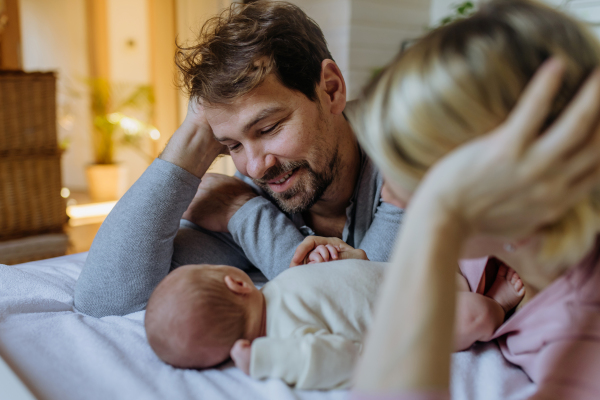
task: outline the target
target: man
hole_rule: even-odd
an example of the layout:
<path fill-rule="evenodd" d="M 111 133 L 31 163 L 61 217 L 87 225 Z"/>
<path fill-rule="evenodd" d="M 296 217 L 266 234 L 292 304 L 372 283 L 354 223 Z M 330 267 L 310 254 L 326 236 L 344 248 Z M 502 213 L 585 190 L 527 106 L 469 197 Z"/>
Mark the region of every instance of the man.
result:
<path fill-rule="evenodd" d="M 363 154 L 343 113 L 346 103 L 346 87 L 341 72 L 331 57 L 319 27 L 298 8 L 290 4 L 259 1 L 214 18 L 204 25 L 198 45 L 178 50 L 177 62 L 191 97 L 187 116 L 161 155 L 118 203 L 98 232 L 76 287 L 75 306 L 81 311 L 94 316 L 124 314 L 143 309 L 153 289 L 172 269 L 185 264 L 226 264 L 246 269 L 255 266 L 269 279 L 288 267 L 295 249 L 307 235 L 335 236 L 365 251 L 371 260 L 387 261 L 403 211 L 380 200 L 382 178 L 369 159 Z M 245 183 L 239 179 L 205 173 L 218 154 L 230 154 Z"/>

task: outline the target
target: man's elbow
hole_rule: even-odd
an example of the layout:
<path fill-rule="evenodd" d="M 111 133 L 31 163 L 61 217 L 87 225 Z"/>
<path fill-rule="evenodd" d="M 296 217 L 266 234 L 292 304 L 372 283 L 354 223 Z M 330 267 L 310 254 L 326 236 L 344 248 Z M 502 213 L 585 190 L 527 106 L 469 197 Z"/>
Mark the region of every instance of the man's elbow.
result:
<path fill-rule="evenodd" d="M 110 316 L 123 316 L 142 309 L 144 307 L 127 307 L 123 304 L 115 303 L 114 299 L 109 299 L 97 292 L 87 290 L 76 284 L 74 296 L 74 306 L 75 310 L 81 313 L 92 317 L 99 318 Z"/>

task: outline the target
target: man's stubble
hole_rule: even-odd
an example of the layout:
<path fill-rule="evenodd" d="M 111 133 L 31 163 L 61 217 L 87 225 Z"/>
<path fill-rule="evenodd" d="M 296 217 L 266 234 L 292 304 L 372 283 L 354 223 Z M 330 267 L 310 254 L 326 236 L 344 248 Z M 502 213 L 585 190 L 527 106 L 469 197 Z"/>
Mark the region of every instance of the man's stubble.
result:
<path fill-rule="evenodd" d="M 297 213 L 302 213 L 310 209 L 315 203 L 319 201 L 337 177 L 340 165 L 339 154 L 339 146 L 337 142 L 334 149 L 328 148 L 324 140 L 315 145 L 314 159 L 315 167 L 313 168 L 307 160 L 286 162 L 269 169 L 261 179 L 255 179 L 254 182 L 271 196 L 283 211 L 290 214 Z M 303 176 L 299 176 L 294 186 L 284 192 L 278 193 L 271 190 L 267 182 L 284 173 L 298 168 L 297 173 L 303 172 Z M 323 135 L 324 131 L 331 133 L 331 129 L 324 129 L 327 125 L 319 108 L 319 130 Z"/>

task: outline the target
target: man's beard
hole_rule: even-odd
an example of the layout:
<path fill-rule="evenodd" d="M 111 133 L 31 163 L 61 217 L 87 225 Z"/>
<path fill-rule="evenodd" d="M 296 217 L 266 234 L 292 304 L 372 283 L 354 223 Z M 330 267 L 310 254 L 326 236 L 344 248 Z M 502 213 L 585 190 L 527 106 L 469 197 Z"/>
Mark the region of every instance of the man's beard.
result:
<path fill-rule="evenodd" d="M 338 153 L 337 148 L 333 155 L 323 170 L 319 172 L 315 171 L 306 160 L 300 161 L 288 162 L 277 166 L 271 167 L 261 179 L 255 179 L 254 182 L 271 196 L 282 210 L 287 213 L 301 213 L 307 211 L 320 199 L 336 177 L 338 166 Z M 302 168 L 306 171 L 305 176 L 297 177 L 298 180 L 294 186 L 284 192 L 278 193 L 272 191 L 268 184 L 269 181 L 281 175 L 286 172 L 297 170 L 293 173 L 299 173 Z"/>

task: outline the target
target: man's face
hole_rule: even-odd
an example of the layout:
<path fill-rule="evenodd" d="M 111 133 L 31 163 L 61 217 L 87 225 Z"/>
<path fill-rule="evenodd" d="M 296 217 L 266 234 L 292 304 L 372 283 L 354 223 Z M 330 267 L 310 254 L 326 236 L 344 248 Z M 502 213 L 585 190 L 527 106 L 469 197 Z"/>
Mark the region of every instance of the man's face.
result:
<path fill-rule="evenodd" d="M 338 158 L 338 138 L 332 126 L 331 115 L 327 115 L 316 102 L 311 102 L 302 94 L 285 87 L 271 74 L 265 80 L 263 84 L 247 94 L 237 99 L 231 104 L 206 107 L 205 114 L 217 140 L 227 146 L 238 171 L 250 178 L 273 197 L 284 211 L 292 213 L 305 211 L 317 202 L 336 177 L 339 162 Z"/>

